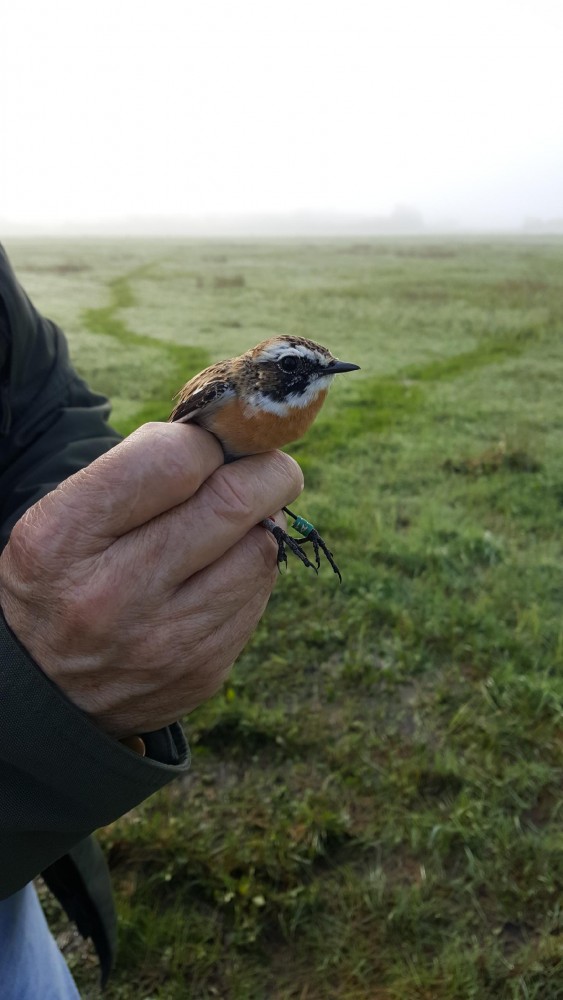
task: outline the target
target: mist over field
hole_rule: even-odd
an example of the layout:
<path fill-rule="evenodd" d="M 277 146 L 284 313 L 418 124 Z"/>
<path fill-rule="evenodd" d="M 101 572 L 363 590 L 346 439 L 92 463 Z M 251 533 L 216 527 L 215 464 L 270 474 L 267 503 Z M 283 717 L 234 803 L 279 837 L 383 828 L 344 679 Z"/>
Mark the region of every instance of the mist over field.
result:
<path fill-rule="evenodd" d="M 3 93 L 18 95 L 1 105 L 0 228 L 5 234 L 238 235 L 312 235 L 503 231 L 561 232 L 563 225 L 563 135 L 557 110 L 563 105 L 563 7 L 552 0 L 478 0 L 466 7 L 439 0 L 399 0 L 391 5 L 366 4 L 364 0 L 287 0 L 282 17 L 275 7 L 252 0 L 210 0 L 205 5 L 166 0 L 162 15 L 132 1 L 76 5 L 60 0 L 61 18 L 38 0 L 5 8 L 0 23 L 4 43 L 0 77 Z M 25 39 L 25 72 L 21 60 L 21 40 Z"/>
<path fill-rule="evenodd" d="M 0 219 L 0 234 L 7 236 L 22 236 L 45 235 L 63 237 L 81 236 L 116 237 L 125 236 L 141 238 L 160 237 L 215 238 L 242 237 L 291 238 L 396 235 L 477 235 L 485 233 L 535 235 L 563 234 L 563 215 L 559 218 L 529 216 L 519 222 L 515 221 L 501 223 L 493 218 L 482 218 L 479 224 L 463 223 L 451 218 L 445 218 L 428 221 L 416 208 L 398 205 L 387 215 L 373 215 L 357 213 L 312 211 L 278 212 L 243 214 L 214 214 L 187 216 L 180 215 L 172 216 L 144 215 L 110 218 L 87 221 L 76 220 L 57 223 L 18 223 Z"/>

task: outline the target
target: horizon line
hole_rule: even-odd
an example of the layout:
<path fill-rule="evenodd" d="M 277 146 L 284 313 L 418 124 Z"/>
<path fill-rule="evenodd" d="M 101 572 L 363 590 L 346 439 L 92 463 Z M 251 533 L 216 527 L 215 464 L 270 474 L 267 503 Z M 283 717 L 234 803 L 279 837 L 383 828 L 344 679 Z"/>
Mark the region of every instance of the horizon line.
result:
<path fill-rule="evenodd" d="M 415 206 L 397 205 L 389 214 L 364 213 L 348 211 L 303 209 L 287 211 L 201 213 L 197 215 L 181 214 L 131 214 L 112 218 L 107 216 L 96 221 L 83 219 L 40 222 L 21 222 L 12 218 L 0 217 L 0 233 L 6 236 L 53 237 L 75 236 L 196 237 L 268 236 L 275 237 L 352 237 L 462 235 L 491 234 L 524 235 L 563 235 L 563 217 L 544 218 L 530 215 L 522 217 L 520 222 L 491 221 L 473 225 L 449 217 L 427 221 Z"/>

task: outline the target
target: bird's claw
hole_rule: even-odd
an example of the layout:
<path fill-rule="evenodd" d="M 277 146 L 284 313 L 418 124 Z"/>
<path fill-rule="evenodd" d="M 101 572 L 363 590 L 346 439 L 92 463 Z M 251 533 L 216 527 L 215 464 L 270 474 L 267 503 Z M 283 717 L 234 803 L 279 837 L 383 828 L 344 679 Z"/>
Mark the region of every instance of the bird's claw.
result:
<path fill-rule="evenodd" d="M 339 569 L 334 560 L 333 555 L 320 535 L 312 525 L 295 515 L 285 507 L 285 512 L 294 518 L 294 527 L 301 525 L 307 525 L 307 533 L 305 538 L 297 539 L 289 535 L 285 530 L 278 526 L 272 518 L 266 518 L 261 524 L 272 533 L 278 545 L 277 564 L 280 569 L 282 562 L 287 566 L 287 549 L 294 553 L 307 568 L 311 568 L 318 574 L 321 564 L 320 551 L 323 552 L 334 572 L 342 583 L 342 577 Z M 307 542 L 312 542 L 315 562 L 311 562 L 301 547 Z"/>
<path fill-rule="evenodd" d="M 317 573 L 318 569 L 309 559 L 300 547 L 300 542 L 292 537 L 280 527 L 274 523 L 273 527 L 269 528 L 275 539 L 278 545 L 277 564 L 279 569 L 283 562 L 287 567 L 287 558 L 286 547 L 295 554 L 307 568 L 312 568 Z"/>
<path fill-rule="evenodd" d="M 314 528 L 306 538 L 295 540 L 297 544 L 301 546 L 308 542 L 312 542 L 316 564 L 317 572 L 321 564 L 319 550 L 323 552 L 334 572 L 339 578 L 340 583 L 342 583 L 342 577 L 339 569 L 333 558 L 333 554 L 328 548 L 323 539 Z"/>

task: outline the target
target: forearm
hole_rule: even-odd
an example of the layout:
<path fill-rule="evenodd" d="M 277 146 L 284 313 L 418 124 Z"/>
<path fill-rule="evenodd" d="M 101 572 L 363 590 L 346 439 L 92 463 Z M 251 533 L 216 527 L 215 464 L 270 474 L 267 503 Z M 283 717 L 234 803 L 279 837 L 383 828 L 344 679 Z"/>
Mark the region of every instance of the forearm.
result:
<path fill-rule="evenodd" d="M 179 726 L 146 736 L 147 756 L 144 760 L 103 734 L 40 670 L 8 629 L 0 612 L 0 851 L 11 863 L 0 866 L 0 895 L 9 895 L 94 829 L 122 814 L 187 767 L 187 749 Z M 113 447 L 121 439 L 107 424 L 109 405 L 106 399 L 89 389 L 70 364 L 65 338 L 56 326 L 37 312 L 19 285 L 0 246 L 0 549 L 6 544 L 13 527 L 28 508 L 70 476 Z"/>

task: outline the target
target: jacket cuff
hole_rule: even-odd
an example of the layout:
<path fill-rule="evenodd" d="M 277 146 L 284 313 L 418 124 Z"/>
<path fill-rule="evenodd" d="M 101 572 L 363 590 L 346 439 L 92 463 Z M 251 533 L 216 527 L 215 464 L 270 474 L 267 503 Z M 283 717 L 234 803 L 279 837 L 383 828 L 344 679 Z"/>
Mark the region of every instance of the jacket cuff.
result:
<path fill-rule="evenodd" d="M 13 892 L 90 832 L 113 821 L 189 768 L 189 751 L 181 728 L 177 723 L 154 734 L 145 734 L 148 754 L 162 754 L 162 759 L 140 756 L 102 731 L 50 680 L 25 651 L 0 614 L 0 848 L 2 856 L 14 859 L 13 878 L 7 873 L 7 892 L 4 877 L 0 878 L 0 898 Z"/>

